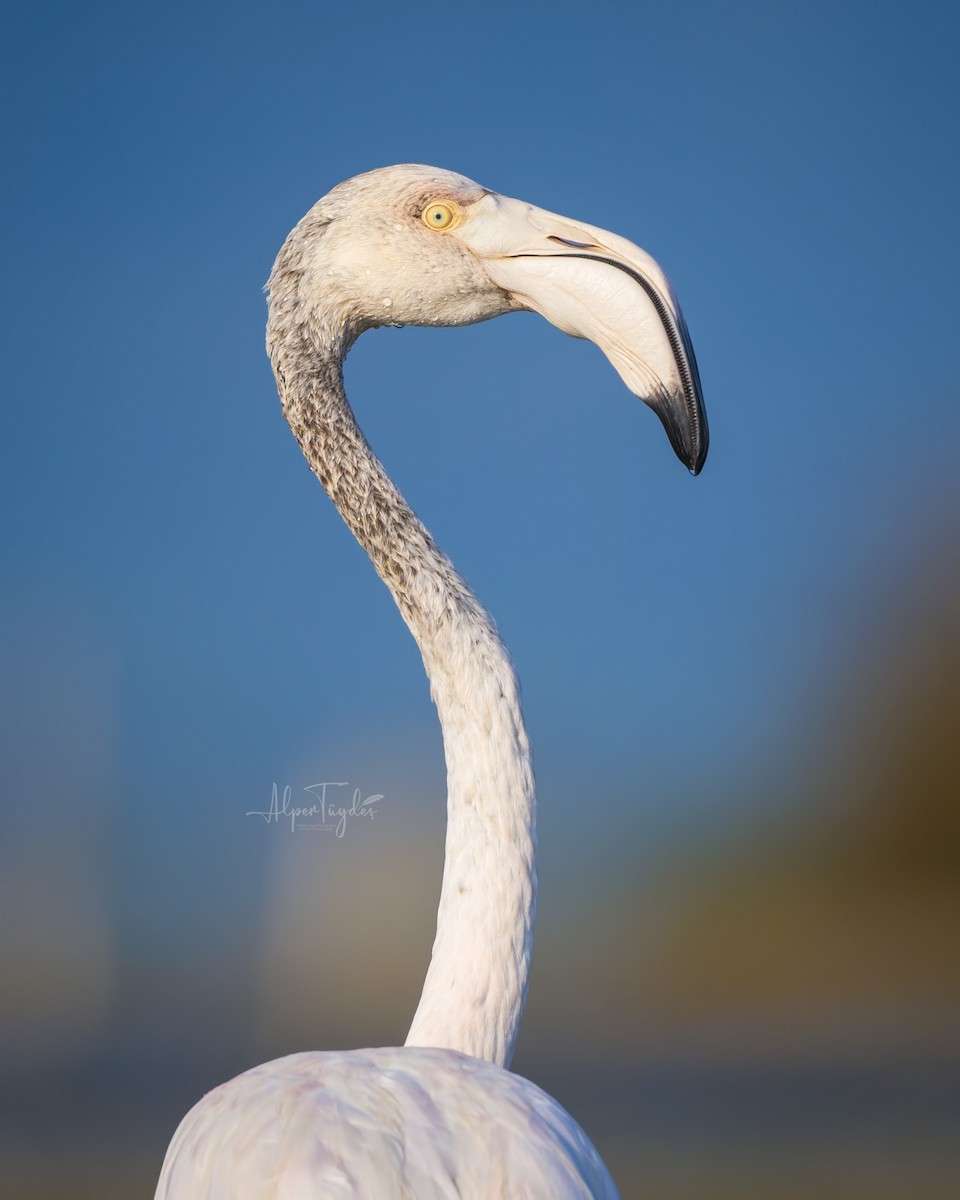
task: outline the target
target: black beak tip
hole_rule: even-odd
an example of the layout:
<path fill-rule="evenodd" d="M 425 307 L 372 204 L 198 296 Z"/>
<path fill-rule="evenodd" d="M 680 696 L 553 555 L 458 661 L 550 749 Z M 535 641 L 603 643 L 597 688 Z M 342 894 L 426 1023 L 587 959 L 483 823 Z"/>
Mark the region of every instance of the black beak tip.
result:
<path fill-rule="evenodd" d="M 709 433 L 704 410 L 702 404 L 697 405 L 695 412 L 690 412 L 684 404 L 651 404 L 661 421 L 674 452 L 693 477 L 699 475 L 705 463 L 709 446 Z"/>
<path fill-rule="evenodd" d="M 683 459 L 689 470 L 691 475 L 695 477 L 699 475 L 705 463 L 709 446 L 709 439 L 705 426 L 689 458 L 685 457 Z"/>

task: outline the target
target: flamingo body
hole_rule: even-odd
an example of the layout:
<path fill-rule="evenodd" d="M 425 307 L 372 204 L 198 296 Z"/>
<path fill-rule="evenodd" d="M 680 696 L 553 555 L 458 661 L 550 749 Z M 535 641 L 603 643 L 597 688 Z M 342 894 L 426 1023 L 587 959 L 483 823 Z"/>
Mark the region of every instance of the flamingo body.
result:
<path fill-rule="evenodd" d="M 696 474 L 707 455 L 707 429 L 695 359 L 683 316 L 666 278 L 650 255 L 621 237 L 502 196 L 449 171 L 409 164 L 375 171 L 340 184 L 311 209 L 287 238 L 270 275 L 267 343 L 285 415 L 314 472 L 388 587 L 422 655 L 443 731 L 448 795 L 445 860 L 434 948 L 405 1047 L 293 1055 L 251 1070 L 209 1093 L 185 1117 L 168 1148 L 156 1200 L 430 1200 L 456 1197 L 460 1200 L 611 1200 L 618 1194 L 597 1153 L 575 1121 L 539 1088 L 509 1071 L 526 997 L 536 901 L 536 806 L 530 754 L 514 668 L 489 616 L 393 484 L 359 428 L 343 388 L 342 360 L 361 333 L 382 324 L 461 325 L 524 309 L 537 311 L 565 332 L 597 343 L 630 389 L 657 413 L 678 456 Z"/>
<path fill-rule="evenodd" d="M 157 1200 L 221 1200 L 338 1200 L 359 1197 L 383 1200 L 486 1200 L 496 1196 L 517 1200 L 611 1200 L 618 1195 L 607 1170 L 581 1128 L 551 1097 L 526 1079 L 481 1060 L 449 1050 L 405 1047 L 293 1054 L 250 1070 L 210 1092 L 184 1119 L 171 1143 Z"/>

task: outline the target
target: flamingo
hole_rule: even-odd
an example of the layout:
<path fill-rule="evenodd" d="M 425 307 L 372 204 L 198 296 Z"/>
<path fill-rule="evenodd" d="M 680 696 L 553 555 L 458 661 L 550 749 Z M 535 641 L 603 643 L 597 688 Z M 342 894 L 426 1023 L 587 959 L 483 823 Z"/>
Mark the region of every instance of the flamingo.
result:
<path fill-rule="evenodd" d="M 297 1053 L 247 1071 L 204 1096 L 183 1119 L 167 1151 L 156 1192 L 157 1200 L 314 1200 L 324 1198 L 488 1200 L 493 1197 L 563 1200 L 617 1197 L 611 1176 L 581 1127 L 545 1092 L 509 1070 L 524 1006 L 530 965 L 536 894 L 534 781 L 515 672 L 491 619 L 400 494 L 369 447 L 343 391 L 342 361 L 361 332 L 383 325 L 463 325 L 519 310 L 537 311 L 562 330 L 597 343 L 631 391 L 657 412 L 676 453 L 694 475 L 707 454 L 708 434 L 696 362 L 681 310 L 665 276 L 651 257 L 624 238 L 508 198 L 447 170 L 401 164 L 365 173 L 338 185 L 311 208 L 287 237 L 268 280 L 267 343 L 283 410 L 310 466 L 390 590 L 421 652 L 442 727 L 448 778 L 448 821 L 435 942 L 420 999 L 404 1047 Z"/>

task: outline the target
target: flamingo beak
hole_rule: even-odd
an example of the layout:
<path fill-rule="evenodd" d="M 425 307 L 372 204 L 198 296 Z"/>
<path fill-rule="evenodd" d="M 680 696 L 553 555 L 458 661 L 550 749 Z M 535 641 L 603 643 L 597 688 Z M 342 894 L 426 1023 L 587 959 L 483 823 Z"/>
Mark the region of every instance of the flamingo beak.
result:
<path fill-rule="evenodd" d="M 451 231 L 482 263 L 491 281 L 507 293 L 516 307 L 537 312 L 566 333 L 592 341 L 602 350 L 629 389 L 658 414 L 675 453 L 695 476 L 703 468 L 709 444 L 708 426 L 695 355 L 680 306 L 665 275 L 652 257 L 628 240 L 587 224 L 575 222 L 508 197 L 489 192 L 465 211 L 461 224 Z"/>

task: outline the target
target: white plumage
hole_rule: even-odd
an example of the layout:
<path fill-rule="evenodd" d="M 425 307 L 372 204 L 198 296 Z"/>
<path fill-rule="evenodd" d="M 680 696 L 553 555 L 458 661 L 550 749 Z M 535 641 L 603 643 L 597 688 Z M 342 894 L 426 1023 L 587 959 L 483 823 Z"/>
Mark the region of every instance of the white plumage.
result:
<path fill-rule="evenodd" d="M 538 311 L 567 333 L 596 341 L 630 388 L 658 413 L 677 454 L 695 474 L 707 455 L 707 431 L 696 364 L 680 308 L 657 264 L 639 248 L 613 234 L 507 199 L 453 173 L 410 165 L 377 170 L 339 185 L 313 207 L 288 237 L 270 275 L 267 343 L 285 415 L 316 474 L 391 592 L 421 651 L 443 731 L 448 778 L 447 833 L 443 881 L 431 964 L 404 1048 L 297 1054 L 253 1069 L 209 1093 L 185 1117 L 168 1148 L 156 1200 L 319 1200 L 345 1198 L 608 1200 L 618 1193 L 590 1141 L 570 1115 L 533 1084 L 508 1072 L 522 1016 L 529 974 L 536 891 L 536 808 L 530 755 L 514 669 L 490 618 L 393 485 L 359 429 L 342 387 L 342 359 L 363 330 L 386 324 L 460 325 L 521 309 Z"/>
<path fill-rule="evenodd" d="M 318 1200 L 434 1198 L 448 1200 L 616 1198 L 617 1193 L 610 1176 L 584 1133 L 556 1102 L 529 1081 L 483 1061 L 448 1050 L 405 1047 L 293 1055 L 255 1068 L 211 1092 L 183 1122 L 170 1147 L 157 1200 L 231 1198 L 235 1200 Z"/>

